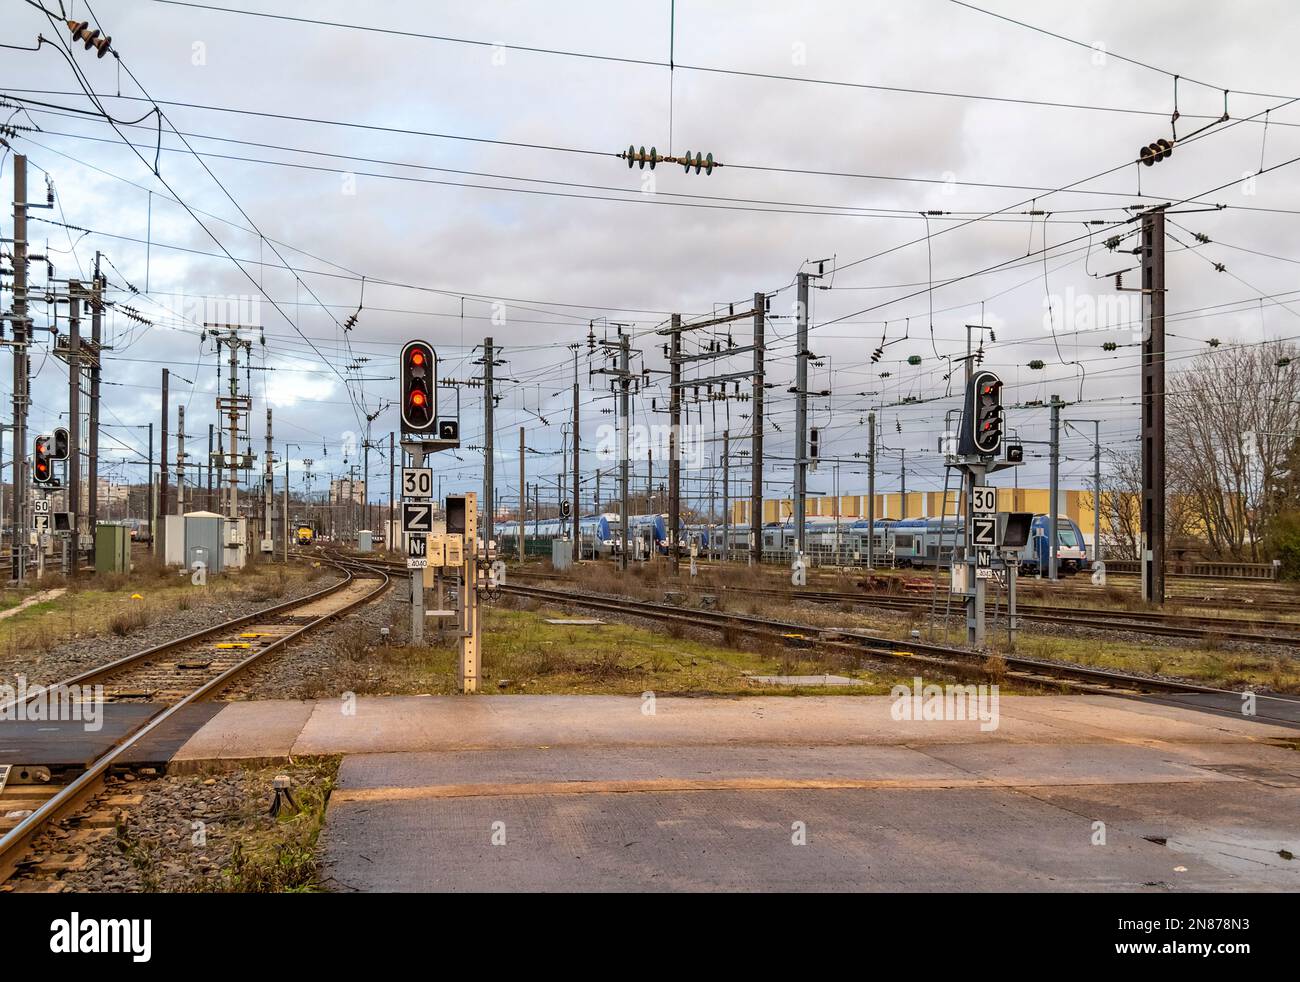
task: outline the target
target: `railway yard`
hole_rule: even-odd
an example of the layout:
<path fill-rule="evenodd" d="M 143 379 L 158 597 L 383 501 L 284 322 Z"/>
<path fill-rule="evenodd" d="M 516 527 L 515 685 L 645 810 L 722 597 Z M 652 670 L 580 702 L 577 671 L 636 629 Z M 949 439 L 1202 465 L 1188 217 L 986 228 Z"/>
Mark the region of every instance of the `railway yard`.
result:
<path fill-rule="evenodd" d="M 631 877 L 641 888 L 931 889 L 939 884 L 925 844 L 946 833 L 922 799 L 951 800 L 978 826 L 986 809 L 1013 808 L 1017 821 L 985 828 L 953 882 L 961 889 L 1293 890 L 1300 719 L 1300 614 L 1286 587 L 1200 585 L 1161 611 L 1145 610 L 1121 589 L 1071 585 L 1069 606 L 1029 601 L 1015 650 L 996 642 L 975 654 L 945 637 L 943 605 L 909 572 L 822 571 L 804 588 L 783 587 L 779 570 L 713 567 L 675 578 L 663 559 L 620 575 L 595 562 L 560 573 L 539 562 L 516 568 L 484 599 L 482 694 L 456 697 L 453 639 L 408 645 L 405 563 L 330 549 L 305 549 L 290 562 L 244 572 L 247 588 L 201 588 L 176 623 L 149 623 L 121 636 L 90 631 L 56 642 L 38 659 L 7 646 L 0 681 L 64 685 L 78 696 L 102 684 L 102 720 L 58 722 L 0 707 L 4 757 L 17 763 L 0 797 L 4 892 L 491 889 L 602 889 Z M 922 685 L 997 685 L 994 714 L 949 721 L 892 715 L 893 689 Z M 836 829 L 828 853 L 807 865 L 756 845 L 753 831 L 786 819 Z M 530 846 L 513 860 L 465 840 L 412 854 L 430 822 L 460 835 L 490 813 Z M 912 872 L 878 878 L 864 856 L 906 829 L 921 859 Z M 559 824 L 599 861 L 574 865 L 535 838 Z M 715 822 L 732 830 L 702 867 L 686 859 Z M 1092 848 L 1093 824 L 1111 817 L 1120 847 Z M 990 865 L 1009 835 L 1021 858 L 1012 872 Z M 54 604 L 41 614 L 22 609 L 24 633 L 63 615 Z M 488 858 L 487 872 L 436 860 L 451 855 Z M 640 850 L 621 853 L 609 835 L 635 830 Z M 129 605 L 142 587 L 127 582 L 104 596 Z M 278 818 L 267 814 L 280 780 L 288 791 Z M 98 595 L 89 582 L 68 597 Z M 1254 805 L 1229 806 L 1246 789 Z"/>
<path fill-rule="evenodd" d="M 734 975 L 767 950 L 718 938 L 718 914 L 771 915 L 789 944 L 812 923 L 850 924 L 870 972 L 944 973 L 1126 962 L 1260 972 L 1264 955 L 1291 956 L 1300 870 L 1300 242 L 1300 90 L 1292 57 L 1300 8 L 1011 0 L 562 3 L 299 0 L 10 0 L 0 35 L 0 914 L 16 977 L 109 969 L 375 972 L 459 945 L 499 972 L 548 956 L 726 963 Z"/>

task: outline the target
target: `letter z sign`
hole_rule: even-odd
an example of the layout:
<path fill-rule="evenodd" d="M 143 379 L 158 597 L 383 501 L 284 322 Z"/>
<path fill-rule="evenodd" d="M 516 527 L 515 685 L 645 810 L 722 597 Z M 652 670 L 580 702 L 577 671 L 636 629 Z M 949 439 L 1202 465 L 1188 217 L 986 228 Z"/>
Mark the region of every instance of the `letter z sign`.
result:
<path fill-rule="evenodd" d="M 996 547 L 996 517 L 990 516 L 977 516 L 972 517 L 972 543 L 978 547 Z"/>
<path fill-rule="evenodd" d="M 410 534 L 428 534 L 432 533 L 433 515 L 433 506 L 431 502 L 402 502 L 402 532 Z"/>

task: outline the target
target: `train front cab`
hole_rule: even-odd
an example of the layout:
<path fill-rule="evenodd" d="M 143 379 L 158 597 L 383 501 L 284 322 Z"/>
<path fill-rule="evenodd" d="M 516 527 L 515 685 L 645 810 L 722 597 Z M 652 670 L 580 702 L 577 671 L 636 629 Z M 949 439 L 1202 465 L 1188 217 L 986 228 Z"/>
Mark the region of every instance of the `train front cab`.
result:
<path fill-rule="evenodd" d="M 1080 528 L 1073 520 L 1057 515 L 1057 535 L 1058 539 L 1057 560 L 1059 574 L 1072 575 L 1086 568 L 1087 562 L 1086 546 Z M 1049 539 L 1050 522 L 1047 515 L 1034 516 L 1031 526 L 1031 539 L 1027 550 L 1028 554 L 1022 562 L 1025 572 L 1035 576 L 1040 570 L 1045 574 L 1050 566 Z"/>

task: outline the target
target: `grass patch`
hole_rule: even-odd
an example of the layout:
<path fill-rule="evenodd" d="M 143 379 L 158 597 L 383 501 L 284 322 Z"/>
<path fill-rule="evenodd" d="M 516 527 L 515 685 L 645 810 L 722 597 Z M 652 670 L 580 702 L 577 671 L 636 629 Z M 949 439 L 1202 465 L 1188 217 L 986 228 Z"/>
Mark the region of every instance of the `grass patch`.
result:
<path fill-rule="evenodd" d="M 1185 679 L 1196 683 L 1225 688 L 1266 688 L 1283 693 L 1300 693 L 1300 661 L 1291 656 L 1264 654 L 1227 647 L 1207 646 L 1189 638 L 1186 647 L 1035 634 L 1022 630 L 1017 649 L 1026 656 L 1047 661 L 1064 661 L 1101 669 L 1155 674 Z"/>
<path fill-rule="evenodd" d="M 233 600 L 265 601 L 282 597 L 296 584 L 309 577 L 309 568 L 300 565 L 282 566 L 263 565 L 255 569 L 211 578 L 207 586 L 193 586 L 188 573 L 146 560 L 137 562 L 131 574 L 86 574 L 70 580 L 48 575 L 25 591 L 5 590 L 3 606 L 12 607 L 37 594 L 62 586 L 67 588 L 63 595 L 31 605 L 0 621 L 0 656 L 17 657 L 48 652 L 66 639 L 126 635 L 166 617 L 170 612 L 220 604 Z"/>
<path fill-rule="evenodd" d="M 893 672 L 886 676 L 858 668 L 856 659 L 814 649 L 791 649 L 733 629 L 717 632 L 691 630 L 673 622 L 645 627 L 615 622 L 597 626 L 549 625 L 545 619 L 575 616 L 575 612 L 544 608 L 538 611 L 485 609 L 482 692 L 558 694 L 573 693 L 638 695 L 648 690 L 661 694 L 821 694 L 852 695 L 888 693 L 891 686 L 906 679 Z M 839 673 L 864 680 L 861 686 L 773 687 L 755 683 L 751 675 Z M 454 676 L 454 651 L 447 652 L 447 675 Z"/>
<path fill-rule="evenodd" d="M 338 757 L 308 763 L 316 773 L 312 781 L 295 780 L 292 792 L 299 810 L 282 811 L 276 818 L 256 816 L 246 826 L 223 870 L 219 891 L 240 893 L 299 893 L 320 891 L 320 860 L 317 853 L 319 835 L 324 822 L 326 807 L 337 777 Z"/>
<path fill-rule="evenodd" d="M 130 606 L 114 615 L 109 622 L 109 629 L 115 636 L 124 637 L 136 630 L 147 626 L 153 620 L 150 611 L 139 602 L 132 601 Z"/>

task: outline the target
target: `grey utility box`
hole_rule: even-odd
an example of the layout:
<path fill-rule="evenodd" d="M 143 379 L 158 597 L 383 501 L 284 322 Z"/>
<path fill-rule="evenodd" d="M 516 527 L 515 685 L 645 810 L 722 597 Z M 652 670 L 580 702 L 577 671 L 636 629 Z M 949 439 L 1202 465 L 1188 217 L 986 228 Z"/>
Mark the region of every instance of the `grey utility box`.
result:
<path fill-rule="evenodd" d="M 557 538 L 552 540 L 552 565 L 555 570 L 562 571 L 570 569 L 573 565 L 572 552 L 572 541 L 567 538 Z"/>
<path fill-rule="evenodd" d="M 185 565 L 190 569 L 196 561 L 205 563 L 209 573 L 221 573 L 224 567 L 223 532 L 226 519 L 219 514 L 208 512 L 193 512 L 185 515 Z"/>

